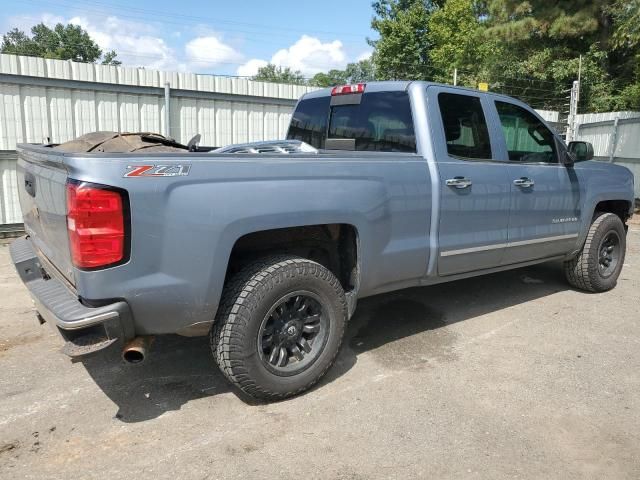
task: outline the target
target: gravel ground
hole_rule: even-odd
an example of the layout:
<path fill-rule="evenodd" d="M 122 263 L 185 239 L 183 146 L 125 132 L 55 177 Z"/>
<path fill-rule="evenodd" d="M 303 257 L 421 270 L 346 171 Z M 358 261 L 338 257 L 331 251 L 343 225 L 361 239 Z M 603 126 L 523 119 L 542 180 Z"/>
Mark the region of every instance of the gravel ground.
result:
<path fill-rule="evenodd" d="M 173 337 L 157 338 L 147 363 L 133 367 L 120 364 L 116 351 L 74 364 L 58 352 L 62 342 L 49 327 L 37 325 L 29 296 L 14 272 L 6 245 L 0 248 L 0 479 L 136 478 L 141 479 L 289 478 L 356 479 L 428 478 L 639 479 L 640 470 L 640 224 L 631 226 L 626 264 L 616 289 L 605 294 L 587 294 L 569 289 L 557 265 L 549 264 L 426 288 L 411 289 L 361 300 L 339 359 L 321 384 L 305 395 L 275 404 L 251 404 L 238 397 L 213 366 L 206 339 Z"/>

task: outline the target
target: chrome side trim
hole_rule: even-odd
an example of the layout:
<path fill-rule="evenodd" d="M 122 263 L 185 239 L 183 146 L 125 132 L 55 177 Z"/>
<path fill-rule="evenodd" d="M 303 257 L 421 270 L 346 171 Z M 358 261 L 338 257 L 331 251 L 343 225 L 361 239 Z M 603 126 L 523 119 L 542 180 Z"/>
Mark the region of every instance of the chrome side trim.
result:
<path fill-rule="evenodd" d="M 439 256 L 444 257 L 457 255 L 487 251 L 503 248 L 516 247 L 534 244 L 550 242 L 555 241 L 566 240 L 579 237 L 577 233 L 575 234 L 570 234 L 548 237 L 512 242 L 494 244 L 455 250 L 442 251 Z"/>
<path fill-rule="evenodd" d="M 577 233 L 573 234 L 569 234 L 550 237 L 546 237 L 535 239 L 513 242 L 509 242 L 507 246 L 510 247 L 515 247 L 525 245 L 541 243 L 552 241 L 566 240 L 579 237 Z"/>
<path fill-rule="evenodd" d="M 494 244 L 483 246 L 454 250 L 445 251 L 441 252 L 441 256 L 444 257 L 465 254 L 469 253 L 473 253 L 498 249 L 507 247 L 509 245 L 506 243 L 500 243 L 498 244 Z"/>

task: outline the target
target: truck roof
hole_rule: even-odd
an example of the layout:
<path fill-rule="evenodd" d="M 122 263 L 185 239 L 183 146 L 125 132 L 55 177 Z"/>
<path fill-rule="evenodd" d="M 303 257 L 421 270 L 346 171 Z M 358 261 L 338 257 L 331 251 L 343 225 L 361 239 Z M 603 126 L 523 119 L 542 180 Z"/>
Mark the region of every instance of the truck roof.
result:
<path fill-rule="evenodd" d="M 362 83 L 366 83 L 366 92 L 391 91 L 405 91 L 412 81 L 374 81 L 372 82 L 360 82 Z M 302 98 L 306 99 L 327 96 L 331 94 L 332 87 L 328 87 L 312 91 L 305 94 Z"/>
<path fill-rule="evenodd" d="M 409 85 L 414 83 L 421 84 L 425 86 L 440 86 L 459 90 L 476 94 L 488 95 L 506 98 L 525 104 L 516 98 L 506 95 L 494 92 L 485 92 L 472 88 L 428 81 L 414 80 L 416 81 L 382 81 L 360 82 L 366 84 L 366 88 L 365 93 L 370 92 L 397 91 L 403 91 L 408 89 Z M 331 95 L 332 87 L 328 87 L 309 92 L 303 95 L 300 100 L 327 96 Z"/>

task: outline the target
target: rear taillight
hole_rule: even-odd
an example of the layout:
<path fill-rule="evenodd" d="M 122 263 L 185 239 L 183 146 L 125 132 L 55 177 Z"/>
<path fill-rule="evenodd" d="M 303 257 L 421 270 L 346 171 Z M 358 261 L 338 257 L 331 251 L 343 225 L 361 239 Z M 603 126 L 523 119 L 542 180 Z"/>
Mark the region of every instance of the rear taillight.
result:
<path fill-rule="evenodd" d="M 363 93 L 365 89 L 366 84 L 362 83 L 346 85 L 332 87 L 331 95 L 333 96 L 349 94 L 356 94 Z"/>
<path fill-rule="evenodd" d="M 76 267 L 86 269 L 104 267 L 124 261 L 126 252 L 126 246 L 125 193 L 104 186 L 83 182 L 69 181 L 67 185 L 67 224 L 72 262 Z"/>

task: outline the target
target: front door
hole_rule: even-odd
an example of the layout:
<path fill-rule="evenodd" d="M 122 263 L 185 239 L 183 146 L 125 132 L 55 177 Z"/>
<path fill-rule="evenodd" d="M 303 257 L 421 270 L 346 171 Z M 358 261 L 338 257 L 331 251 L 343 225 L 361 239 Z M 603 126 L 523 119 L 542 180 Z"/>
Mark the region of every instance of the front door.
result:
<path fill-rule="evenodd" d="M 506 166 L 511 191 L 508 245 L 501 263 L 511 264 L 564 254 L 573 249 L 577 241 L 581 211 L 580 191 L 578 179 L 573 169 L 559 162 L 560 149 L 565 148 L 549 128 L 531 111 L 508 101 L 496 100 L 494 106 L 502 128 L 504 146 L 509 160 Z"/>
<path fill-rule="evenodd" d="M 485 113 L 487 99 L 473 93 L 461 93 L 458 89 L 430 86 L 428 90 L 427 99 L 440 183 L 440 202 L 438 271 L 440 275 L 446 275 L 473 271 L 500 265 L 507 241 L 510 187 L 505 170 L 505 162 L 496 161 L 494 144 L 499 136 L 487 125 Z"/>

